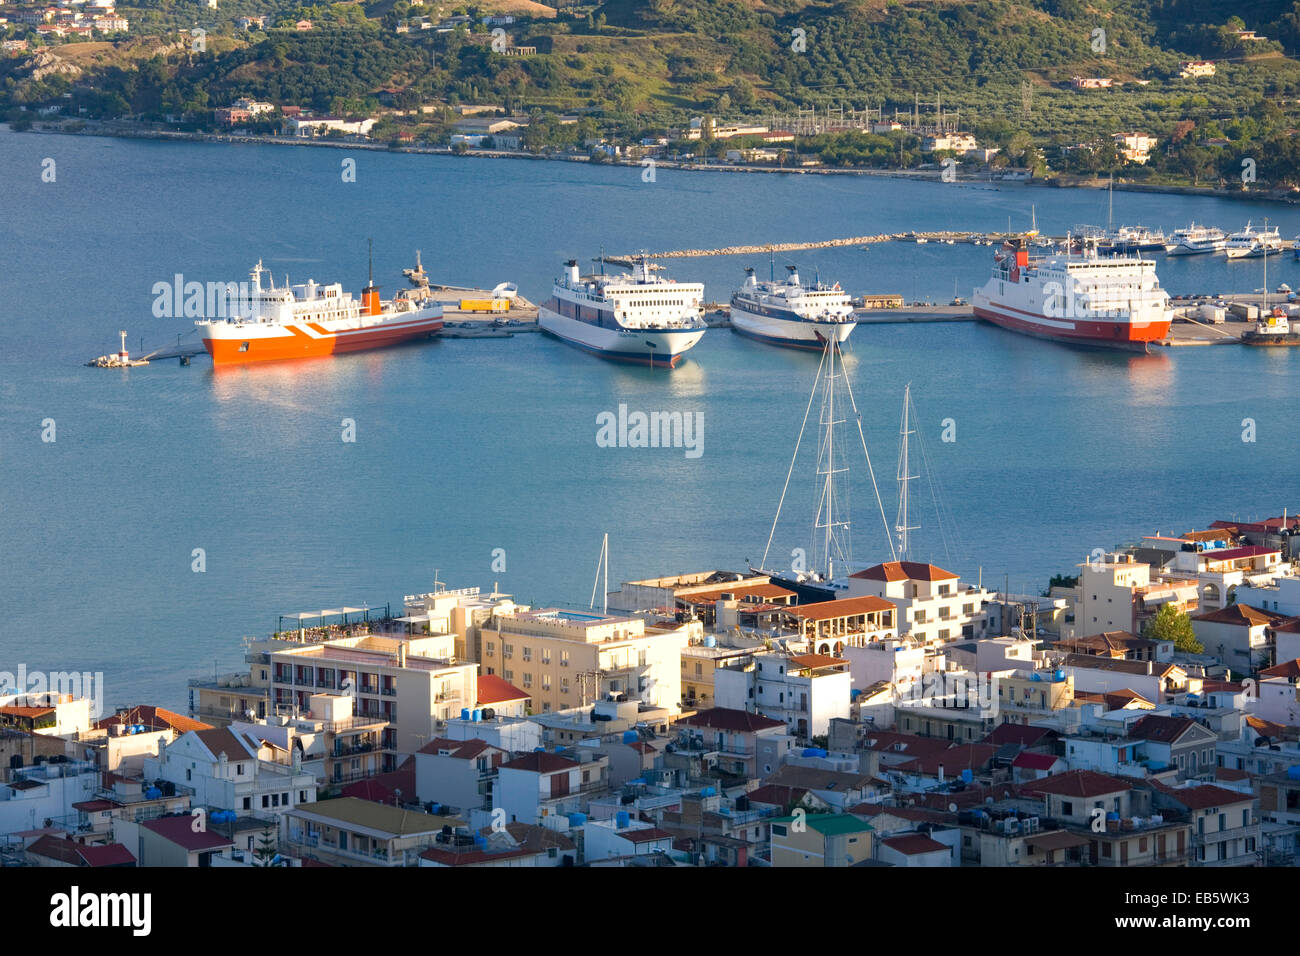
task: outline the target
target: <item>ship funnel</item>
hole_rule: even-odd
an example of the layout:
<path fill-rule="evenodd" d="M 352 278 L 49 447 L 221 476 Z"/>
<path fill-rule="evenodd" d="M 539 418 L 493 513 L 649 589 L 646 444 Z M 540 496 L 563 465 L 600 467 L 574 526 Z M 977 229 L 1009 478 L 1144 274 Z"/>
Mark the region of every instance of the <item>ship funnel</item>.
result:
<path fill-rule="evenodd" d="M 579 283 L 580 277 L 578 264 L 576 260 L 570 259 L 566 264 L 566 272 L 568 281 L 571 286 L 575 286 Z"/>
<path fill-rule="evenodd" d="M 379 287 L 373 283 L 373 240 L 368 240 L 369 252 L 368 256 L 369 262 L 369 276 L 367 286 L 362 290 L 361 311 L 363 315 L 374 316 L 382 314 L 382 307 L 379 295 Z"/>

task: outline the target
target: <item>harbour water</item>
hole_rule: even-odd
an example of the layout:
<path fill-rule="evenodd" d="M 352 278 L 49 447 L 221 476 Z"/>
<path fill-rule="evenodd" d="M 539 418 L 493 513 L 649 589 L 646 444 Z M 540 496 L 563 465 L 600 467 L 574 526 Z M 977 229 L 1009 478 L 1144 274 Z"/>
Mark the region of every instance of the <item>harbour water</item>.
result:
<path fill-rule="evenodd" d="M 186 680 L 240 663 L 239 637 L 271 631 L 279 613 L 393 601 L 441 582 L 499 587 L 526 602 L 587 604 L 603 532 L 610 532 L 610 581 L 682 570 L 741 567 L 760 560 L 818 360 L 713 329 L 673 373 L 604 363 L 543 336 L 431 343 L 340 358 L 215 372 L 206 359 L 123 370 L 85 369 L 87 358 L 116 349 L 120 327 L 134 352 L 191 333 L 192 319 L 154 316 L 155 282 L 242 280 L 258 257 L 281 279 L 364 283 L 367 236 L 375 239 L 376 279 L 391 296 L 418 247 L 433 280 L 488 288 L 509 279 L 532 301 L 544 300 L 563 260 L 611 252 L 722 246 L 926 229 L 999 230 L 1036 220 L 1045 233 L 1106 220 L 1105 192 L 911 182 L 877 177 L 738 175 L 660 171 L 651 184 L 634 168 L 356 153 L 356 182 L 342 180 L 346 150 L 141 142 L 0 132 L 4 222 L 0 282 L 0 669 L 103 671 L 107 704 L 149 702 L 185 710 Z M 1072 350 L 970 322 L 860 327 L 849 340 L 847 363 L 891 524 L 902 386 L 911 381 L 931 473 L 938 478 L 956 537 L 944 547 L 925 482 L 913 484 L 914 554 L 998 587 L 1037 591 L 1091 552 L 1148 533 L 1293 510 L 1299 426 L 1292 411 L 1296 350 L 1179 349 L 1138 356 Z M 799 271 L 848 288 L 943 302 L 985 280 L 990 248 L 890 243 L 801 253 Z M 1193 220 L 1232 229 L 1267 218 L 1288 238 L 1300 231 L 1300 211 L 1221 200 L 1115 193 L 1116 220 L 1174 229 Z M 703 449 L 599 447 L 597 415 L 627 409 L 702 415 Z M 1157 270 L 1170 292 L 1249 292 L 1261 286 L 1260 264 L 1193 256 L 1162 261 Z M 807 542 L 816 501 L 809 450 L 803 452 L 768 564 L 780 564 Z M 888 555 L 865 467 L 853 472 L 854 559 L 861 565 Z M 670 277 L 704 281 L 708 298 L 725 301 L 752 261 L 726 257 L 670 261 Z M 1270 261 L 1269 284 L 1296 283 L 1300 264 Z M 44 158 L 55 159 L 56 181 L 41 181 Z"/>

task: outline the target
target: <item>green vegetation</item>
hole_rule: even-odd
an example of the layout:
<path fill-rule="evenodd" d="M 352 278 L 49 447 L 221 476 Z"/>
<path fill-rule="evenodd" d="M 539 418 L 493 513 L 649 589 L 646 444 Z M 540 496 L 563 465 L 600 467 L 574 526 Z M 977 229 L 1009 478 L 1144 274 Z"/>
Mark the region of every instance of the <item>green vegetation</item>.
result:
<path fill-rule="evenodd" d="M 1196 638 L 1189 615 L 1178 611 L 1169 603 L 1162 605 L 1156 615 L 1148 620 L 1142 630 L 1142 636 L 1151 640 L 1166 641 L 1173 641 L 1176 650 L 1189 653 L 1199 654 L 1204 652 L 1203 644 Z"/>
<path fill-rule="evenodd" d="M 90 119 L 128 119 L 198 129 L 213 127 L 212 110 L 243 96 L 335 114 L 387 114 L 379 127 L 381 139 L 445 143 L 457 104 L 484 103 L 533 118 L 523 142 L 529 151 L 580 150 L 599 137 L 627 145 L 681 128 L 691 116 L 789 122 L 797 110 L 878 110 L 881 117 L 933 121 L 939 112 L 1002 152 L 994 163 L 1091 177 L 1117 173 L 1154 182 L 1240 183 L 1246 158 L 1260 184 L 1300 187 L 1300 145 L 1290 131 L 1300 124 L 1300 65 L 1285 54 L 1300 49 L 1300 1 L 1244 0 L 1227 11 L 1212 0 L 977 0 L 941 3 L 907 0 L 614 0 L 555 17 L 521 15 L 505 32 L 510 44 L 537 48 L 536 55 L 510 56 L 495 50 L 483 16 L 503 7 L 488 5 L 411 6 L 407 0 L 277 5 L 269 0 L 221 0 L 218 10 L 176 0 L 135 0 L 120 10 L 132 20 L 131 38 L 108 44 L 41 40 L 28 26 L 10 25 L 2 35 L 30 39 L 33 51 L 0 59 L 0 110 L 23 126 L 27 109 L 57 105 Z M 881 134 L 853 131 L 799 138 L 777 161 L 816 157 L 835 167 L 915 167 L 951 154 L 922 152 L 919 137 L 897 130 Z M 1156 135 L 1160 143 L 1145 168 L 1124 160 L 1111 134 L 1136 129 Z M 683 153 L 715 157 L 762 142 L 706 139 L 672 144 Z M 411 18 L 459 14 L 473 18 L 449 32 L 421 28 Z M 1213 58 L 1215 77 L 1180 79 L 1182 60 Z M 1069 83 L 1077 75 L 1111 78 L 1113 88 L 1076 91 Z M 234 21 L 245 14 L 266 16 L 267 30 L 239 31 Z M 194 49 L 190 30 L 205 29 L 204 49 Z M 563 113 L 584 116 L 583 126 L 557 121 Z M 1267 35 L 1263 41 L 1238 35 L 1248 27 Z M 292 29 L 301 18 L 313 21 L 312 31 Z"/>

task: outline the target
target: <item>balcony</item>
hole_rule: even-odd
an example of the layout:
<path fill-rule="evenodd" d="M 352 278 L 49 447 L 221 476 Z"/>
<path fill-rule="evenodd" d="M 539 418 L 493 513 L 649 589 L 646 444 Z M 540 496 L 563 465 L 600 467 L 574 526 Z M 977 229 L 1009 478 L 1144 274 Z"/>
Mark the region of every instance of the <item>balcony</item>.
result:
<path fill-rule="evenodd" d="M 366 741 L 347 744 L 337 741 L 331 751 L 331 755 L 336 758 L 377 751 L 383 749 L 381 745 L 374 741 Z"/>

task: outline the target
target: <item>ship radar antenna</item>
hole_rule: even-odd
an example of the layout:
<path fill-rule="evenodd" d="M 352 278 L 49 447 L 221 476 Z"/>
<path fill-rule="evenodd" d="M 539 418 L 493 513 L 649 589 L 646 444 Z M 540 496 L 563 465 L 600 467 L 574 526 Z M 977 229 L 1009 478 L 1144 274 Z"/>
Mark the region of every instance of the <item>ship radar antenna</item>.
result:
<path fill-rule="evenodd" d="M 373 239 L 368 237 L 368 287 L 373 287 Z"/>

